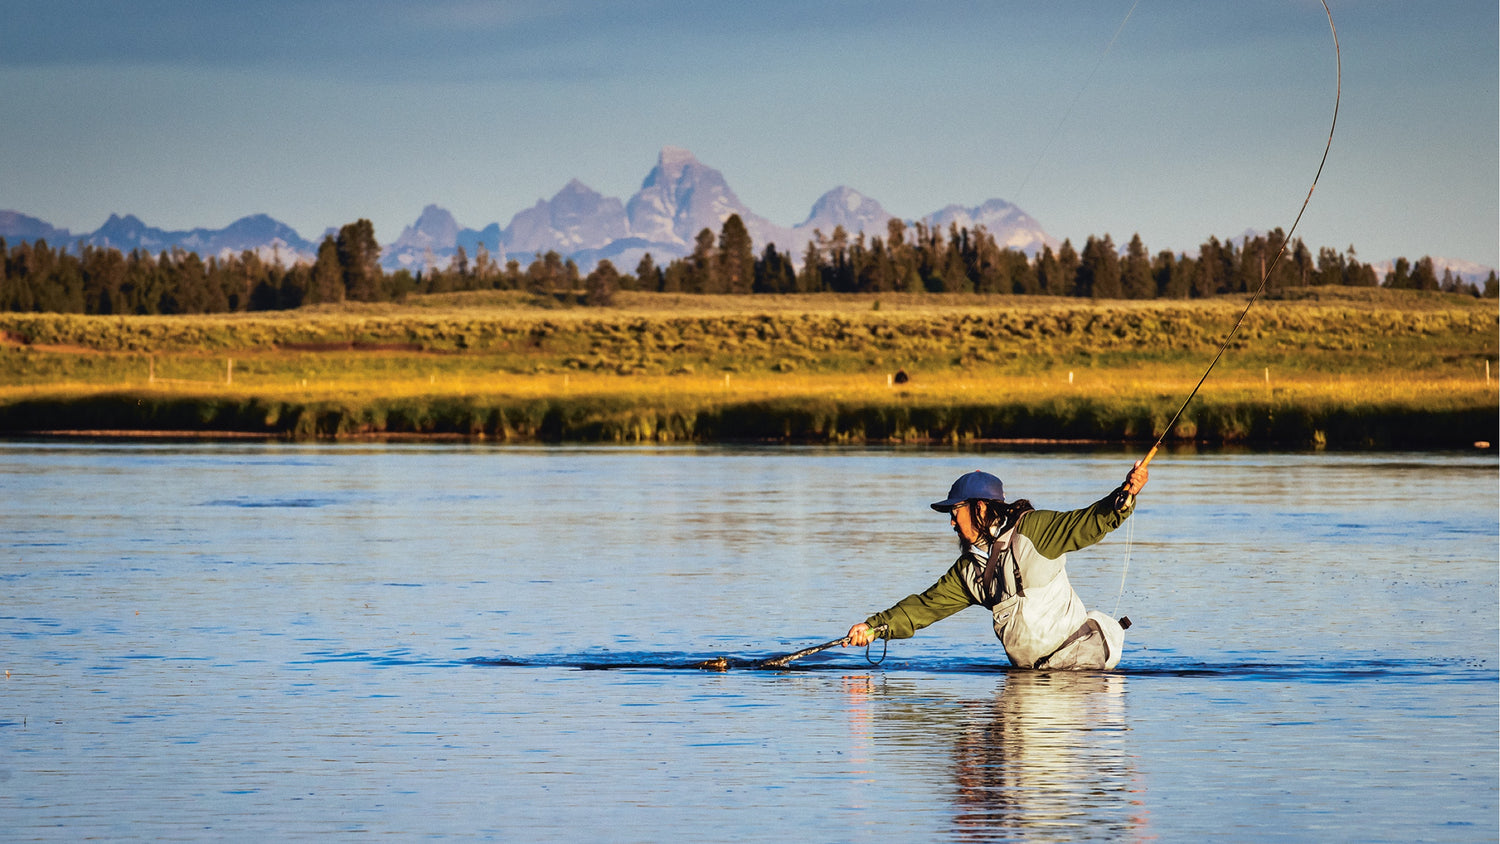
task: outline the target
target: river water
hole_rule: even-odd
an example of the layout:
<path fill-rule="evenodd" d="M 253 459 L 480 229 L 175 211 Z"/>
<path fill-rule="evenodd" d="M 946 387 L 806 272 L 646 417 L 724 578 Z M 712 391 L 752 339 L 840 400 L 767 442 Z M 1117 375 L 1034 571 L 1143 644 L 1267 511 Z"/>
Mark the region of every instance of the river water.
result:
<path fill-rule="evenodd" d="M 1119 671 L 1075 674 L 1010 671 L 982 609 L 971 609 L 892 645 L 878 668 L 858 649 L 832 649 L 777 671 L 686 667 L 717 656 L 757 659 L 840 637 L 851 623 L 929 585 L 951 562 L 957 545 L 945 518 L 926 509 L 959 473 L 980 467 L 1001 475 L 1010 494 L 1056 510 L 1088 505 L 1118 484 L 1131 453 L 786 448 L 644 448 L 15 442 L 0 444 L 0 836 L 8 840 L 302 838 L 324 835 L 635 841 L 1496 840 L 1500 763 L 1497 468 L 1495 454 L 1162 454 L 1134 519 L 1099 545 L 1069 555 L 1069 575 L 1088 606 L 1134 619 Z"/>

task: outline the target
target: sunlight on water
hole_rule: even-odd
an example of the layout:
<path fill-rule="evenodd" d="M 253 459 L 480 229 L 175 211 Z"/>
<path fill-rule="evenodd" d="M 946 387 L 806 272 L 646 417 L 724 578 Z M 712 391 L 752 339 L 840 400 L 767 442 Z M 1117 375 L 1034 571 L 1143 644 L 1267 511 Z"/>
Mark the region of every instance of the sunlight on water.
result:
<path fill-rule="evenodd" d="M 523 840 L 1253 840 L 1492 841 L 1497 835 L 1497 468 L 1493 455 L 1161 455 L 1135 520 L 1121 611 L 1135 619 L 1119 673 L 1045 673 L 1010 670 L 981 610 L 969 610 L 900 642 L 874 667 L 861 649 L 831 649 L 773 671 L 755 663 L 842 635 L 850 623 L 932 583 L 955 553 L 947 522 L 926 508 L 959 472 L 987 467 L 1040 507 L 1081 507 L 1114 487 L 1133 457 L 1123 453 L 991 453 L 909 450 L 105 444 L 0 444 L 1 535 L 0 811 L 15 839 L 312 837 L 330 832 Z M 1120 591 L 1124 532 L 1069 557 L 1069 574 L 1088 605 L 1111 609 Z M 691 667 L 722 656 L 727 671 Z"/>

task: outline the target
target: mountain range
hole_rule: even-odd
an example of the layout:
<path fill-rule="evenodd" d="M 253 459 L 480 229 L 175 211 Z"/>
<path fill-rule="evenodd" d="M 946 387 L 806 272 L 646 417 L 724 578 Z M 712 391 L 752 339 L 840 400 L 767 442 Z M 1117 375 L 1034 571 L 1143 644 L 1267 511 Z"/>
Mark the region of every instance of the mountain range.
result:
<path fill-rule="evenodd" d="M 725 218 L 738 213 L 759 251 L 772 242 L 798 264 L 817 231 L 829 236 L 839 225 L 849 234 L 885 237 L 891 214 L 876 200 L 843 185 L 826 192 L 815 201 L 805 221 L 784 227 L 750 211 L 731 189 L 721 172 L 702 163 L 687 149 L 665 146 L 638 191 L 626 200 L 604 196 L 573 178 L 557 194 L 515 214 L 504 228 L 496 221 L 477 229 L 461 225 L 450 212 L 434 204 L 426 206 L 415 221 L 382 250 L 382 265 L 388 270 L 445 267 L 461 248 L 472 261 L 482 247 L 498 265 L 513 257 L 525 265 L 536 255 L 551 250 L 574 260 L 585 273 L 605 258 L 629 273 L 648 251 L 659 265 L 691 253 L 697 234 L 706 227 L 717 235 Z M 113 215 L 93 233 L 77 234 L 15 211 L 0 211 L 0 237 L 11 243 L 38 240 L 153 252 L 180 248 L 208 256 L 254 251 L 264 260 L 285 263 L 314 260 L 318 245 L 265 213 L 244 217 L 221 229 L 164 230 L 149 226 L 133 215 Z M 951 204 L 922 218 L 929 226 L 946 231 L 951 224 L 971 229 L 982 225 L 1000 245 L 1034 256 L 1045 245 L 1059 245 L 1027 212 L 1002 199 L 991 199 L 974 208 Z M 1440 271 L 1445 267 L 1469 281 L 1482 283 L 1491 269 L 1472 262 L 1433 258 Z"/>
<path fill-rule="evenodd" d="M 52 245 L 84 245 L 116 249 L 126 253 L 138 248 L 153 253 L 179 248 L 206 256 L 237 254 L 247 250 L 255 252 L 265 260 L 286 263 L 314 259 L 317 245 L 301 237 L 291 227 L 264 214 L 251 215 L 235 221 L 221 230 L 198 228 L 188 231 L 167 231 L 149 226 L 133 215 L 111 215 L 102 227 L 89 234 L 74 234 L 66 229 L 59 229 L 41 220 L 13 211 L 0 211 L 0 236 L 9 244 L 45 240 Z"/>
<path fill-rule="evenodd" d="M 758 251 L 771 242 L 798 261 L 817 230 L 828 236 L 839 225 L 850 235 L 885 236 L 891 215 L 877 201 L 847 187 L 837 187 L 818 198 L 804 222 L 784 227 L 750 211 L 733 191 L 720 171 L 702 163 L 688 150 L 666 146 L 638 191 L 626 200 L 604 196 L 574 178 L 555 195 L 515 214 L 505 226 L 495 221 L 477 229 L 460 224 L 450 212 L 435 204 L 426 206 L 415 221 L 382 250 L 382 264 L 389 270 L 446 266 L 461 246 L 472 260 L 482 245 L 497 264 L 513 257 L 526 265 L 536 254 L 554 250 L 586 271 L 606 257 L 628 273 L 648 251 L 659 264 L 691 253 L 697 233 L 706 227 L 717 235 L 725 218 L 739 213 Z M 265 214 L 244 217 L 219 230 L 168 231 L 149 226 L 133 215 L 113 215 L 95 232 L 77 234 L 15 211 L 0 211 L 0 235 L 9 243 L 38 240 L 153 252 L 181 248 L 207 256 L 253 251 L 267 261 L 313 261 L 318 245 Z M 962 227 L 985 226 L 1002 244 L 1034 254 L 1045 244 L 1058 245 L 1026 212 L 1002 200 L 994 199 L 972 209 L 953 204 L 925 218 L 930 225 L 945 228 L 955 221 Z"/>
<path fill-rule="evenodd" d="M 462 227 L 448 211 L 432 204 L 383 251 L 383 264 L 391 269 L 445 265 L 460 246 L 472 258 L 481 244 L 498 264 L 512 257 L 526 264 L 535 254 L 553 251 L 575 260 L 584 271 L 606 258 L 625 271 L 631 271 L 646 252 L 660 263 L 692 253 L 697 233 L 706 228 L 717 234 L 730 214 L 739 214 L 758 250 L 772 243 L 798 261 L 817 230 L 828 236 L 840 225 L 849 235 L 885 236 L 891 215 L 877 201 L 843 185 L 820 196 L 803 222 L 787 228 L 748 210 L 718 170 L 704 164 L 685 148 L 665 147 L 639 190 L 627 200 L 604 196 L 574 178 L 554 196 L 516 214 L 505 228 L 494 222 L 481 229 Z M 974 208 L 951 205 L 924 218 L 931 225 L 945 228 L 955 221 L 962 227 L 985 226 L 1001 244 L 1034 254 L 1045 244 L 1058 245 L 1032 217 L 1010 203 L 995 199 Z"/>

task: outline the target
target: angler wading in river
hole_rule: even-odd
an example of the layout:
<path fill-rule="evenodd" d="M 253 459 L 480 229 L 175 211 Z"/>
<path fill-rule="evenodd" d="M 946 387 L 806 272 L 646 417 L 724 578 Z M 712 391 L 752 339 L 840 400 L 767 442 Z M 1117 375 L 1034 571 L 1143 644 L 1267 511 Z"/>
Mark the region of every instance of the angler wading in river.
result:
<path fill-rule="evenodd" d="M 1121 486 L 1087 508 L 1064 512 L 1036 509 L 1024 499 L 1006 503 L 1001 479 L 979 470 L 965 474 L 954 482 L 947 498 L 931 505 L 934 510 L 947 513 L 960 539 L 960 556 L 950 569 L 927 591 L 911 596 L 851 627 L 845 642 L 860 647 L 878 636 L 907 639 L 916 631 L 972 605 L 992 610 L 994 629 L 1013 665 L 1025 668 L 1072 669 L 1111 669 L 1118 664 L 1123 643 L 1123 624 L 1099 612 L 1088 612 L 1068 580 L 1065 553 L 1092 545 L 1126 521 L 1149 475 L 1145 464 L 1138 461 Z"/>

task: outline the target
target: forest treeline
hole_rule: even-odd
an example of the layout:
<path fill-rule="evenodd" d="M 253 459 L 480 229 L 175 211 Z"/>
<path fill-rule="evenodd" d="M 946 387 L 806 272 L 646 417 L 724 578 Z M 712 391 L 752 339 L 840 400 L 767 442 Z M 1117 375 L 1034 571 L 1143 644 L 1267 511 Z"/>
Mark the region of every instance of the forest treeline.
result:
<path fill-rule="evenodd" d="M 262 260 L 255 252 L 206 257 L 178 248 L 156 254 L 83 245 L 75 249 L 39 241 L 8 246 L 0 237 L 0 310 L 101 314 L 187 314 L 282 310 L 320 303 L 400 301 L 412 294 L 478 290 L 524 290 L 546 300 L 576 298 L 586 305 L 607 306 L 619 290 L 720 294 L 933 292 L 1065 296 L 1098 299 L 1200 299 L 1255 290 L 1285 238 L 1280 228 L 1237 244 L 1210 237 L 1194 257 L 1165 250 L 1152 255 L 1136 234 L 1121 251 L 1109 235 L 1090 236 L 1079 250 L 1068 240 L 1033 257 L 1000 246 L 985 228 L 940 227 L 890 220 L 884 237 L 817 232 L 798 261 L 770 243 L 757 255 L 741 218 L 733 214 L 717 233 L 703 228 L 690 254 L 660 266 L 648 252 L 630 273 L 603 259 L 587 274 L 554 251 L 536 255 L 524 268 L 515 258 L 500 264 L 481 245 L 471 257 L 461 247 L 447 267 L 387 272 L 379 265 L 380 250 L 371 222 L 362 218 L 325 237 L 313 262 L 287 266 Z M 1482 289 L 1445 269 L 1440 276 L 1431 258 L 1397 259 L 1382 279 L 1374 267 L 1358 260 L 1352 246 L 1344 251 L 1321 247 L 1315 257 L 1301 239 L 1294 239 L 1268 281 L 1267 290 L 1335 285 L 1443 291 L 1494 298 L 1499 291 L 1493 270 Z"/>

